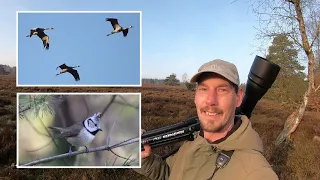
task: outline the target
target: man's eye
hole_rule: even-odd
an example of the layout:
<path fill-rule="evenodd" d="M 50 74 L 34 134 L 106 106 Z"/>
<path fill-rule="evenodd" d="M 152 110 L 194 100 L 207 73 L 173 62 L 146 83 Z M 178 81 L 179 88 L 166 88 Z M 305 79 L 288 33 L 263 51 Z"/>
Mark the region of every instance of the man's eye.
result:
<path fill-rule="evenodd" d="M 208 88 L 201 87 L 197 90 L 202 91 L 206 91 L 207 89 Z"/>
<path fill-rule="evenodd" d="M 219 88 L 220 93 L 221 92 L 225 92 L 229 90 L 226 88 Z"/>

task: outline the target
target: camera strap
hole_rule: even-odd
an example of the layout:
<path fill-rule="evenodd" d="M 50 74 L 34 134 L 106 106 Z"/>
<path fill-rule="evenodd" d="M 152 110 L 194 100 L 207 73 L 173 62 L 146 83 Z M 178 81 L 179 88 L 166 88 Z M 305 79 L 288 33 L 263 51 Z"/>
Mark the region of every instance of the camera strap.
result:
<path fill-rule="evenodd" d="M 223 150 L 219 152 L 216 160 L 216 166 L 214 171 L 210 178 L 208 178 L 208 180 L 212 179 L 217 170 L 224 168 L 228 163 L 230 161 L 232 154 L 233 156 L 234 150 L 227 151 Z"/>

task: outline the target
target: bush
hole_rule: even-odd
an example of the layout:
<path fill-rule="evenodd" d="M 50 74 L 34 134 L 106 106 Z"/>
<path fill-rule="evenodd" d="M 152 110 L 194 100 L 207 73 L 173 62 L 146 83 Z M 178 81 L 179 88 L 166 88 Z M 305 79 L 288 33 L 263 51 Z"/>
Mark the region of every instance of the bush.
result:
<path fill-rule="evenodd" d="M 185 84 L 188 90 L 193 91 L 197 90 L 196 89 L 196 83 L 193 83 L 185 82 Z"/>

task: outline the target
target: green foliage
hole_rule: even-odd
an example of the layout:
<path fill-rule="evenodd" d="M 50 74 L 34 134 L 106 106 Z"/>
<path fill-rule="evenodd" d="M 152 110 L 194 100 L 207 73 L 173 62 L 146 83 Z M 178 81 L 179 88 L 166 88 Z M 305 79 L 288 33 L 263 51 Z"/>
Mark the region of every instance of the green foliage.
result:
<path fill-rule="evenodd" d="M 268 99 L 274 100 L 281 103 L 298 103 L 301 101 L 306 88 L 308 83 L 303 80 L 307 77 L 302 71 L 306 68 L 300 64 L 298 60 L 298 50 L 294 46 L 294 42 L 290 41 L 287 36 L 283 34 L 278 34 L 273 40 L 272 44 L 269 48 L 269 52 L 267 58 L 271 61 L 279 65 L 281 69 L 276 80 L 273 85 L 265 95 L 264 97 Z"/>
<path fill-rule="evenodd" d="M 197 90 L 196 89 L 196 83 L 193 83 L 185 82 L 185 84 L 188 90 L 193 91 Z"/>
<path fill-rule="evenodd" d="M 164 81 L 165 84 L 168 85 L 172 85 L 172 86 L 176 85 L 180 85 L 180 81 L 176 78 L 176 74 L 172 73 L 174 74 L 169 75 L 171 76 L 166 77 L 166 79 Z"/>
<path fill-rule="evenodd" d="M 19 98 L 19 105 L 20 109 L 19 112 L 20 117 L 24 116 L 25 111 L 26 110 L 30 110 L 36 118 L 37 117 L 43 117 L 43 113 L 55 114 L 53 109 L 52 104 L 55 98 L 54 95 L 20 95 Z M 21 110 L 24 109 L 26 109 L 25 110 Z"/>

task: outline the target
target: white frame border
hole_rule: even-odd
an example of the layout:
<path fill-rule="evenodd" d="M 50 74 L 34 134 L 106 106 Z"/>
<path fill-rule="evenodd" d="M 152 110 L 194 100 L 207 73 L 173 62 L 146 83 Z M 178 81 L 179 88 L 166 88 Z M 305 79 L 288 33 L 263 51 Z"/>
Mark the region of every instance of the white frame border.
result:
<path fill-rule="evenodd" d="M 16 123 L 16 166 L 18 169 L 29 168 L 31 169 L 36 168 L 42 168 L 40 169 L 47 168 L 76 168 L 91 168 L 104 169 L 108 169 L 112 168 L 115 169 L 117 168 L 124 169 L 141 168 L 141 146 L 139 146 L 139 155 L 138 159 L 139 163 L 139 166 L 20 166 L 19 163 L 19 111 L 19 95 L 33 95 L 37 94 L 42 95 L 138 95 L 139 97 L 139 129 L 142 129 L 141 128 L 141 122 L 142 118 L 141 113 L 141 108 L 142 104 L 141 99 L 141 92 L 135 92 L 121 93 L 123 92 L 115 93 L 111 92 L 105 93 L 94 93 L 96 92 L 88 93 L 80 92 L 74 93 L 64 92 L 44 93 L 40 92 L 34 93 L 36 92 L 17 92 L 16 95 L 16 118 L 17 116 Z M 139 130 L 139 144 L 141 144 L 141 131 Z"/>
<path fill-rule="evenodd" d="M 142 87 L 142 11 L 16 11 L 16 87 Z M 79 85 L 75 84 L 71 85 L 72 84 L 66 85 L 19 85 L 18 80 L 19 76 L 18 75 L 19 70 L 18 69 L 19 65 L 18 64 L 18 51 L 19 53 L 18 46 L 18 14 L 20 13 L 139 13 L 140 17 L 140 75 L 139 84 L 137 85 L 112 85 L 114 84 L 106 85 Z"/>

